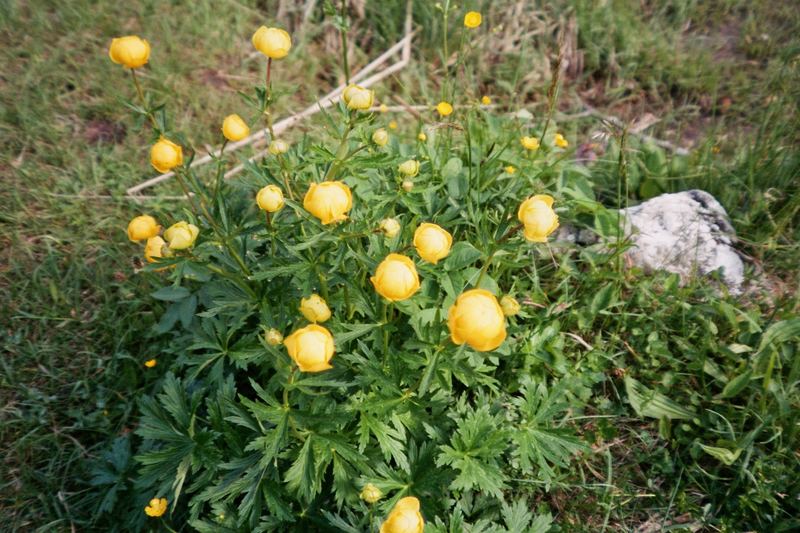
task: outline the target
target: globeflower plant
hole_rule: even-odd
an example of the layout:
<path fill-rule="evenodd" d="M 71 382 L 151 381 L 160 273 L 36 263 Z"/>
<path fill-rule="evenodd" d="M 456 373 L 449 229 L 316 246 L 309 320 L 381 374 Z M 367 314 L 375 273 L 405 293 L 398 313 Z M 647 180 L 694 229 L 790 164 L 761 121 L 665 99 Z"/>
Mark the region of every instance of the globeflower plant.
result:
<path fill-rule="evenodd" d="M 523 123 L 508 112 L 501 93 L 488 98 L 449 71 L 435 100 L 424 102 L 428 117 L 373 112 L 376 93 L 387 102 L 391 87 L 358 86 L 344 73 L 343 93 L 329 110 L 326 128 L 303 133 L 273 128 L 274 103 L 285 96 L 272 88 L 297 55 L 288 31 L 266 25 L 252 30 L 253 56 L 263 74 L 253 92 L 214 121 L 217 144 L 206 166 L 191 165 L 206 151 L 190 131 L 173 131 L 167 110 L 155 117 L 150 88 L 134 76 L 130 94 L 147 123 L 141 164 L 168 175 L 178 199 L 119 223 L 119 240 L 131 249 L 142 284 L 152 284 L 153 313 L 158 319 L 142 359 L 159 358 L 145 373 L 157 391 L 139 401 L 135 481 L 138 495 L 129 501 L 141 528 L 151 516 L 176 530 L 297 531 L 443 532 L 465 516 L 499 524 L 511 509 L 535 509 L 532 487 L 550 486 L 577 455 L 588 451 L 567 415 L 568 378 L 542 365 L 549 356 L 543 331 L 553 320 L 545 308 L 539 271 L 557 268 L 559 250 L 551 243 L 561 215 L 568 220 L 577 213 L 571 198 L 586 189 L 585 172 L 574 171 L 566 152 L 538 142 L 557 129 L 552 121 Z M 164 60 L 156 44 L 148 64 L 139 43 L 112 45 L 112 59 L 134 69 Z M 478 39 L 481 14 L 449 11 L 452 33 L 462 39 Z M 245 157 L 228 152 L 255 133 L 265 136 L 264 156 L 236 167 Z"/>

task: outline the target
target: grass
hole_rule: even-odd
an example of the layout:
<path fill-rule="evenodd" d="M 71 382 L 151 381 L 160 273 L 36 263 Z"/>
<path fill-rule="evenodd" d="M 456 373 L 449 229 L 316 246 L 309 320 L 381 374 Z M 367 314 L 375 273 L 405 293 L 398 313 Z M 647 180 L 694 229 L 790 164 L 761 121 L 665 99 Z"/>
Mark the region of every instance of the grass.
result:
<path fill-rule="evenodd" d="M 541 497 L 563 530 L 630 530 L 648 523 L 663 527 L 683 522 L 714 530 L 766 527 L 768 517 L 790 529 L 797 509 L 797 351 L 796 337 L 780 343 L 779 379 L 749 388 L 734 404 L 719 400 L 725 384 L 742 369 L 735 345 L 756 347 L 764 330 L 798 313 L 797 277 L 800 198 L 800 134 L 797 105 L 800 100 L 800 19 L 792 2 L 663 2 L 642 4 L 623 0 L 515 11 L 515 2 L 486 2 L 485 25 L 507 29 L 486 35 L 469 53 L 477 59 L 462 68 L 469 98 L 488 93 L 503 107 L 525 106 L 541 114 L 559 36 L 568 45 L 564 57 L 575 68 L 563 80 L 558 121 L 574 140 L 604 128 L 594 119 L 567 120 L 586 103 L 629 121 L 649 112 L 662 120 L 647 132 L 678 144 L 691 140 L 693 148 L 685 162 L 666 152 L 670 171 L 648 169 L 642 146 L 628 156 L 666 191 L 700 187 L 716 195 L 728 210 L 753 265 L 765 273 L 767 292 L 739 301 L 719 298 L 699 285 L 680 289 L 670 276 L 643 277 L 601 265 L 576 277 L 579 287 L 555 287 L 550 299 L 568 304 L 576 293 L 581 299 L 558 320 L 560 330 L 577 335 L 593 346 L 576 364 L 596 373 L 615 368 L 653 387 L 659 384 L 676 392 L 672 400 L 698 408 L 708 441 L 677 423 L 668 429 L 633 415 L 617 390 L 595 395 L 591 420 L 583 429 L 599 453 Z M 163 340 L 152 331 L 161 311 L 148 296 L 155 281 L 134 271 L 139 264 L 121 229 L 142 207 L 114 197 L 153 173 L 145 161 L 150 132 L 129 117 L 118 98 L 133 98 L 128 79 L 104 55 L 112 35 L 145 33 L 155 47 L 144 81 L 171 110 L 176 128 L 196 146 L 216 145 L 221 116 L 242 107 L 236 90 L 249 88 L 261 76 L 246 38 L 275 12 L 256 2 L 128 3 L 77 1 L 71 2 L 5 2 L 0 9 L 0 60 L 6 66 L 0 82 L 0 221 L 0 363 L 0 469 L 0 513 L 12 531 L 89 529 L 98 500 L 86 481 L 89 462 L 98 458 L 110 438 L 126 434 L 136 425 L 136 395 L 153 387 L 157 374 L 144 372 L 141 364 Z M 281 63 L 285 108 L 307 103 L 339 81 L 333 26 L 318 13 L 304 28 L 295 62 Z M 445 59 L 438 55 L 442 29 L 430 2 L 417 2 L 415 16 L 422 29 L 415 54 L 421 59 L 386 85 L 411 104 L 436 102 Z M 354 63 L 362 64 L 400 36 L 405 3 L 397 0 L 354 21 Z M 592 171 L 599 198 L 616 203 L 616 166 L 602 162 Z M 748 460 L 727 469 L 709 459 L 698 445 L 729 447 L 739 445 Z M 620 288 L 598 319 L 585 313 L 598 305 L 592 296 L 609 282 Z M 146 206 L 154 212 L 174 210 L 175 204 L 160 201 Z M 542 360 L 563 349 L 543 343 Z M 285 15 L 297 24 L 303 13 L 296 9 Z M 781 408 L 764 412 L 766 396 Z M 644 195 L 632 188 L 631 202 Z"/>

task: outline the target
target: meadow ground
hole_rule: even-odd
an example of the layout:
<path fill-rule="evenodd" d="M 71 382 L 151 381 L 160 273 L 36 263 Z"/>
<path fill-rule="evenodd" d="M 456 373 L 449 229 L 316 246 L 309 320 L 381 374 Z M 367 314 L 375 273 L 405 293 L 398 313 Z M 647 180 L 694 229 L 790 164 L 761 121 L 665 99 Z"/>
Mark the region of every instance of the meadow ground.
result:
<path fill-rule="evenodd" d="M 465 70 L 465 99 L 490 93 L 500 112 L 522 108 L 541 114 L 560 41 L 564 66 L 557 118 L 576 145 L 595 142 L 589 135 L 605 128 L 586 106 L 628 122 L 657 119 L 647 133 L 689 150 L 689 157 L 674 165 L 671 150 L 658 152 L 665 161 L 653 163 L 642 150 L 631 149 L 627 162 L 660 190 L 706 189 L 727 208 L 749 261 L 749 274 L 763 276 L 766 290 L 743 297 L 719 296 L 700 283 L 681 289 L 670 276 L 646 276 L 601 265 L 591 271 L 570 273 L 578 295 L 573 311 L 561 316 L 561 330 L 601 344 L 620 372 L 633 372 L 639 381 L 669 386 L 681 402 L 712 410 L 726 429 L 718 438 L 670 430 L 635 414 L 621 401 L 583 429 L 604 439 L 572 475 L 557 480 L 541 500 L 562 530 L 660 530 L 681 526 L 714 530 L 790 530 L 798 525 L 800 363 L 797 320 L 800 219 L 800 15 L 793 1 L 577 2 L 568 7 L 505 0 L 484 3 L 485 36 L 468 52 L 475 58 Z M 132 98 L 129 80 L 109 62 L 106 52 L 111 37 L 132 32 L 148 36 L 159 56 L 145 72 L 144 81 L 169 106 L 177 126 L 196 146 L 217 145 L 220 118 L 239 106 L 238 90 L 252 86 L 262 74 L 248 41 L 253 28 L 274 17 L 277 2 L 223 0 L 190 2 L 7 1 L 0 5 L 0 266 L 0 518 L 13 531 L 87 530 L 96 519 L 100 498 L 87 482 L 90 465 L 116 436 L 127 434 L 136 424 L 138 395 L 151 390 L 157 378 L 142 372 L 160 312 L 149 297 L 154 280 L 134 273 L 138 261 L 123 232 L 126 222 L 142 208 L 121 196 L 126 188 L 154 174 L 145 157 L 149 132 L 131 119 L 119 98 Z M 286 65 L 278 88 L 287 91 L 277 115 L 307 104 L 339 82 L 337 30 L 319 9 L 304 21 L 303 2 L 284 2 L 282 21 L 297 37 L 297 61 Z M 378 87 L 379 99 L 393 95 L 410 104 L 435 103 L 443 58 L 433 2 L 415 4 L 416 37 L 412 65 Z M 359 67 L 401 37 L 405 1 L 354 2 L 352 64 Z M 650 192 L 631 188 L 629 198 L 618 197 L 618 168 L 599 165 L 592 180 L 605 204 L 634 203 Z M 740 361 L 747 348 L 770 361 L 766 370 L 728 388 L 742 369 Z M 747 459 L 727 465 L 711 461 L 696 445 L 735 449 Z M 625 295 L 612 303 L 593 298 L 609 279 L 621 283 Z M 147 206 L 153 213 L 176 209 L 174 202 L 156 201 Z M 415 131 L 416 119 L 401 113 L 399 131 Z M 601 333 L 625 330 L 631 337 L 601 340 Z M 307 129 L 300 126 L 289 135 L 298 139 Z"/>

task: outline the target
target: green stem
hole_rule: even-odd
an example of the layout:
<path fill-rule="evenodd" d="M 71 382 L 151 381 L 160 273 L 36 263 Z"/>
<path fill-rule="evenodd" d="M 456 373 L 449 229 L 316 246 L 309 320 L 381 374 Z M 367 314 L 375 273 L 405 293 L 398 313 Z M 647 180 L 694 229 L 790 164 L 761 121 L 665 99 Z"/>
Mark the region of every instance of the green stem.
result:
<path fill-rule="evenodd" d="M 146 115 L 150 120 L 156 130 L 160 132 L 160 128 L 158 126 L 157 121 L 151 111 L 147 107 L 147 105 L 144 94 L 137 77 L 135 69 L 130 69 L 132 77 L 140 102 L 142 106 L 145 111 Z"/>
<path fill-rule="evenodd" d="M 348 120 L 347 126 L 336 152 L 336 158 L 331 164 L 322 181 L 331 181 L 341 166 L 353 154 L 345 152 L 349 135 L 353 128 L 353 124 L 351 120 Z"/>
<path fill-rule="evenodd" d="M 349 25 L 346 21 L 346 12 L 347 0 L 342 0 L 340 12 L 341 18 L 341 28 L 340 32 L 342 45 L 342 55 L 345 78 L 345 84 L 350 85 L 350 71 L 348 59 L 347 30 Z"/>

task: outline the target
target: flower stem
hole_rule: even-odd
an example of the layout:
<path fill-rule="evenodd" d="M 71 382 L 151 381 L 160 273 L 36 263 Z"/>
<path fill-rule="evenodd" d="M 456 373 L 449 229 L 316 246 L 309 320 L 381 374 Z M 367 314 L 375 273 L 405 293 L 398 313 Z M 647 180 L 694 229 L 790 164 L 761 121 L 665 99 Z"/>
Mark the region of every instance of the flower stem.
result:
<path fill-rule="evenodd" d="M 138 80 L 135 69 L 130 69 L 132 77 L 141 105 L 144 110 L 146 115 L 150 120 L 154 128 L 158 131 L 161 129 L 158 126 L 157 121 L 151 111 L 147 107 L 145 98 L 144 93 Z"/>
<path fill-rule="evenodd" d="M 350 85 L 350 72 L 348 58 L 347 31 L 348 25 L 346 21 L 346 12 L 347 0 L 341 0 L 341 7 L 340 11 L 341 21 L 341 27 L 340 31 L 341 37 L 343 66 L 345 77 L 345 84 Z"/>

